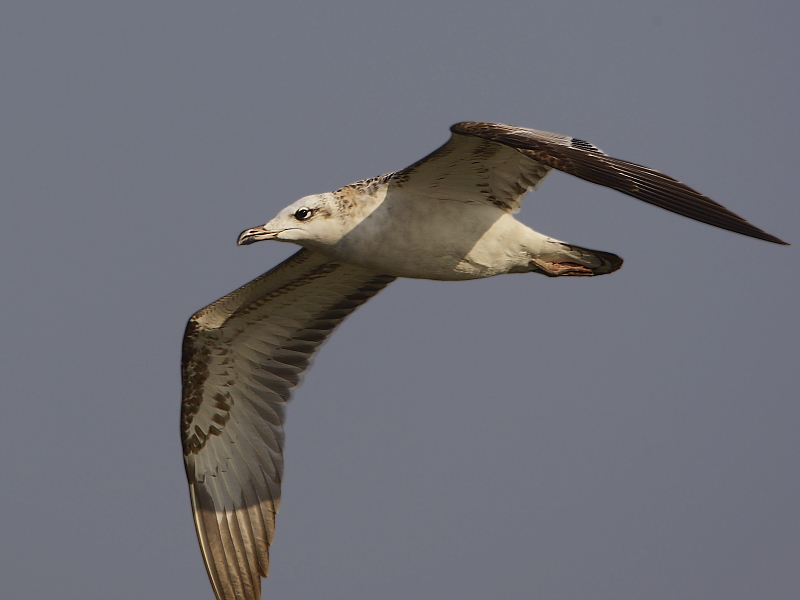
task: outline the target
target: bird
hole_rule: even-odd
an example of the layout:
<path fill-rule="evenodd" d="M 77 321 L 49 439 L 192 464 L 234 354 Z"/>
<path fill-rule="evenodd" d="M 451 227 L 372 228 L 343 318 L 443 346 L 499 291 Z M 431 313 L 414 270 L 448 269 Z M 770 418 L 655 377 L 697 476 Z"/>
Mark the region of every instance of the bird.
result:
<path fill-rule="evenodd" d="M 270 222 L 241 232 L 239 246 L 270 239 L 297 244 L 302 249 L 276 267 L 195 313 L 188 322 L 183 340 L 181 436 L 196 533 L 211 585 L 218 600 L 253 600 L 260 598 L 261 578 L 268 575 L 269 553 L 282 491 L 285 407 L 317 349 L 346 317 L 398 277 L 440 280 L 469 280 L 509 273 L 537 273 L 552 277 L 605 275 L 622 267 L 620 256 L 563 242 L 534 231 L 515 218 L 524 194 L 537 187 L 550 170 L 556 169 L 707 224 L 772 243 L 786 244 L 677 180 L 658 171 L 609 156 L 593 144 L 573 137 L 495 123 L 463 122 L 451 126 L 451 138 L 440 148 L 404 169 L 344 186 L 336 191 L 307 196 L 282 209 Z"/>

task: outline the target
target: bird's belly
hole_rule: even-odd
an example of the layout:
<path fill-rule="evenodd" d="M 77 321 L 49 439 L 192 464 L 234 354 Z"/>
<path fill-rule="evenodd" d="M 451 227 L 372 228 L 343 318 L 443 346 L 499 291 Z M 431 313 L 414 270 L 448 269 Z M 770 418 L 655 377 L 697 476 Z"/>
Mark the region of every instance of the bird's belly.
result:
<path fill-rule="evenodd" d="M 522 249 L 520 237 L 528 229 L 509 214 L 489 207 L 468 207 L 456 202 L 443 202 L 427 213 L 418 209 L 406 213 L 394 209 L 387 219 L 380 219 L 380 209 L 364 222 L 370 226 L 357 226 L 327 251 L 336 259 L 385 274 L 404 277 L 443 280 L 461 280 L 482 278 L 508 272 L 529 259 Z"/>

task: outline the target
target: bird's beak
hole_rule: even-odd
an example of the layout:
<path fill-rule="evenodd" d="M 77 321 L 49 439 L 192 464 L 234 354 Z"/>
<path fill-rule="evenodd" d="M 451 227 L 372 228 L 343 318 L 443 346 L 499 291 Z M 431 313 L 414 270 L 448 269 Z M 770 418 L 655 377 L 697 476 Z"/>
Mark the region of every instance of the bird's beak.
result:
<path fill-rule="evenodd" d="M 244 230 L 240 235 L 237 242 L 239 246 L 251 244 L 260 241 L 274 239 L 281 230 L 275 231 L 266 230 L 265 225 Z"/>

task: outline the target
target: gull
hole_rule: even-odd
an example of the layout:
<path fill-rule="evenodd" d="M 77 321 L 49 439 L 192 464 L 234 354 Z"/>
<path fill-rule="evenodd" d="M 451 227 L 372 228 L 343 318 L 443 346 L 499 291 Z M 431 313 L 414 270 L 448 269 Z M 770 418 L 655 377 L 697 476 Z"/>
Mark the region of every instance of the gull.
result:
<path fill-rule="evenodd" d="M 273 220 L 240 233 L 239 246 L 270 239 L 298 244 L 303 248 L 278 266 L 192 315 L 183 340 L 181 435 L 196 532 L 211 585 L 218 600 L 253 600 L 260 598 L 261 578 L 267 575 L 283 471 L 284 421 L 287 402 L 318 348 L 350 313 L 398 277 L 440 280 L 468 280 L 509 273 L 539 273 L 550 277 L 604 275 L 618 270 L 623 262 L 618 256 L 565 243 L 536 232 L 514 218 L 525 193 L 535 188 L 553 168 L 690 218 L 740 234 L 779 244 L 786 243 L 759 229 L 712 200 L 659 171 L 608 156 L 594 145 L 574 137 L 492 123 L 464 122 L 452 126 L 449 142 L 405 169 L 348 185 L 336 191 L 304 197 L 279 212 Z"/>

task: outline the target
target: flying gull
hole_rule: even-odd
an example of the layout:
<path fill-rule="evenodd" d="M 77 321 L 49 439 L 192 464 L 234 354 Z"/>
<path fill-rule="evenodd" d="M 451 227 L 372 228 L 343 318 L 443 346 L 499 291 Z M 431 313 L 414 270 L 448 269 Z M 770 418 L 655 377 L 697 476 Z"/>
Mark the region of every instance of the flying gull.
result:
<path fill-rule="evenodd" d="M 292 242 L 303 248 L 275 268 L 194 314 L 188 322 L 183 343 L 182 370 L 183 395 L 181 431 L 187 475 L 198 540 L 217 600 L 254 600 L 260 597 L 260 578 L 267 576 L 283 468 L 284 422 L 286 404 L 317 349 L 348 315 L 398 277 L 444 280 L 466 280 L 508 273 L 540 273 L 551 277 L 604 275 L 620 268 L 623 260 L 614 254 L 581 248 L 538 233 L 513 218 L 525 193 L 536 187 L 553 168 L 710 225 L 777 244 L 786 243 L 757 228 L 719 204 L 663 173 L 609 156 L 588 142 L 567 136 L 491 123 L 465 122 L 451 126 L 452 138 L 431 154 L 403 170 L 348 185 L 336 191 L 305 197 L 284 209 L 267 224 L 245 230 L 238 239 L 239 246 L 265 240 Z"/>

